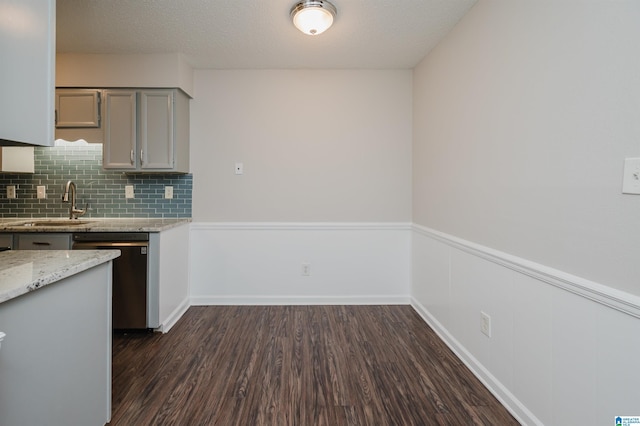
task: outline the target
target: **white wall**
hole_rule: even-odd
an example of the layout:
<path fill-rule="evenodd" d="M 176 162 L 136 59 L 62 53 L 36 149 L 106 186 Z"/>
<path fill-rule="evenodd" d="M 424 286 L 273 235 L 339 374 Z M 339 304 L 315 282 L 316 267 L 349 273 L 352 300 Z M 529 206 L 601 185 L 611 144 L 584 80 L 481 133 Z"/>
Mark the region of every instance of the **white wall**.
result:
<path fill-rule="evenodd" d="M 179 88 L 192 97 L 193 93 L 193 71 L 183 55 L 176 53 L 164 54 L 87 54 L 61 53 L 56 55 L 56 87 L 79 87 L 94 88 L 123 87 Z"/>
<path fill-rule="evenodd" d="M 516 2 L 508 0 L 481 0 L 444 40 L 414 71 L 412 76 L 403 71 L 196 71 L 192 113 L 192 169 L 194 173 L 194 222 L 191 235 L 192 303 L 330 303 L 402 301 L 409 292 L 414 306 L 521 421 L 533 424 L 604 424 L 637 408 L 639 371 L 635 359 L 640 347 L 639 198 L 620 194 L 623 158 L 640 155 L 640 100 L 639 3 L 590 1 Z M 492 338 L 480 333 L 480 310 L 492 315 Z M 301 277 L 301 263 L 312 264 L 312 277 Z M 243 161 L 246 174 L 234 176 L 233 165 Z M 313 126 L 319 116 L 328 126 Z M 405 229 L 411 219 L 415 224 L 412 232 Z"/>
<path fill-rule="evenodd" d="M 407 303 L 409 299 L 411 190 L 411 101 L 412 75 L 411 71 L 319 70 L 198 70 L 195 74 L 195 95 L 191 105 L 191 168 L 194 175 L 190 301 L 196 304 L 245 303 Z M 312 276 L 303 278 L 300 266 L 306 262 L 311 264 Z M 238 177 L 234 172 L 235 162 L 243 162 L 244 174 Z"/>
<path fill-rule="evenodd" d="M 640 392 L 634 384 L 640 379 L 636 355 L 640 349 L 640 220 L 640 197 L 621 194 L 623 159 L 640 155 L 640 25 L 640 3 L 633 1 L 543 1 L 481 0 L 414 71 L 414 94 L 412 294 L 414 306 L 500 399 L 526 424 L 581 424 L 596 425 L 612 423 L 614 416 L 637 411 Z M 492 338 L 480 332 L 480 311 L 492 316 Z"/>
<path fill-rule="evenodd" d="M 191 169 L 194 175 L 193 216 L 195 222 L 407 222 L 411 216 L 411 100 L 412 76 L 410 71 L 321 70 L 196 70 L 195 75 L 195 95 L 191 105 Z M 244 163 L 244 175 L 236 176 L 233 169 L 236 162 Z"/>
<path fill-rule="evenodd" d="M 414 91 L 413 218 L 414 222 L 635 294 L 640 294 L 640 219 L 640 196 L 621 195 L 623 158 L 640 156 L 640 24 L 640 1 L 519 1 L 480 1 L 414 71 Z"/>
<path fill-rule="evenodd" d="M 409 224 L 399 224 L 281 223 L 246 223 L 193 223 L 191 238 L 191 303 L 197 305 L 220 304 L 360 304 L 364 303 L 385 304 L 409 304 L 411 235 Z M 310 276 L 302 276 L 302 263 L 310 264 Z"/>
<path fill-rule="evenodd" d="M 638 357 L 640 350 L 640 297 L 629 297 L 625 300 L 633 305 L 617 304 L 616 294 L 596 293 L 604 287 L 473 243 L 423 227 L 415 227 L 412 246 L 413 268 L 412 304 L 471 369 L 517 417 L 523 424 L 568 425 L 611 425 L 615 416 L 637 413 L 640 399 Z M 491 338 L 480 332 L 480 311 L 491 316 Z"/>

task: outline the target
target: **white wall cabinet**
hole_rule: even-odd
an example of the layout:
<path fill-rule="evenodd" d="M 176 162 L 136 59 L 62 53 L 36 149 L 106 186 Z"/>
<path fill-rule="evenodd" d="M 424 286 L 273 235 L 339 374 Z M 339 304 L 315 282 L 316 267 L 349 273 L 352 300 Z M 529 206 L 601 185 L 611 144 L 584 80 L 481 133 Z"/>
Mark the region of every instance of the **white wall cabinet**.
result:
<path fill-rule="evenodd" d="M 0 56 L 2 63 L 0 70 L 3 92 L 0 98 L 0 140 L 43 146 L 51 146 L 54 142 L 55 41 L 56 15 L 56 0 L 0 0 L 1 17 L 0 22 Z"/>
<path fill-rule="evenodd" d="M 168 172 L 189 173 L 189 106 L 188 97 L 179 89 L 145 89 L 143 90 L 105 90 L 103 95 L 104 115 L 104 131 L 103 168 L 135 172 Z"/>
<path fill-rule="evenodd" d="M 111 420 L 111 299 L 112 262 L 108 262 L 3 303 L 0 310 L 0 324 L 5 335 L 0 352 L 0 425 L 40 425 L 57 426 L 80 425 L 103 425 Z"/>

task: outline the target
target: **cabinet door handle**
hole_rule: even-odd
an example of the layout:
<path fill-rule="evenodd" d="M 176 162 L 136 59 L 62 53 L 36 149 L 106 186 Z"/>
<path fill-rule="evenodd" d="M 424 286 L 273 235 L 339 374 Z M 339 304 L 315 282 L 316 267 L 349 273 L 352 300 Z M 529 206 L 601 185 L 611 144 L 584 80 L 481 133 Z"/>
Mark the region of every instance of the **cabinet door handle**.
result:
<path fill-rule="evenodd" d="M 42 242 L 34 241 L 32 244 L 36 246 L 49 246 L 52 244 L 49 242 Z"/>
<path fill-rule="evenodd" d="M 134 151 L 135 150 L 131 149 L 130 154 L 130 162 L 132 166 L 134 163 L 135 158 L 134 157 Z"/>
<path fill-rule="evenodd" d="M 142 166 L 144 164 L 144 160 L 143 151 L 141 148 L 140 153 L 140 162 Z"/>

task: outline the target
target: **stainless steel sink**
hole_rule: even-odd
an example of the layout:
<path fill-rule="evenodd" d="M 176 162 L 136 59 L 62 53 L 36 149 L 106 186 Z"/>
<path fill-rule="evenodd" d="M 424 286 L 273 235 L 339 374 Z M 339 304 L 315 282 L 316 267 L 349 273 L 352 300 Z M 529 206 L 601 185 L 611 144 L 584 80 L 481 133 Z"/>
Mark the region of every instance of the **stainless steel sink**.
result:
<path fill-rule="evenodd" d="M 64 227 L 84 225 L 92 222 L 93 221 L 79 220 L 75 220 L 67 219 L 65 220 L 41 220 L 25 222 L 20 226 L 31 227 Z"/>

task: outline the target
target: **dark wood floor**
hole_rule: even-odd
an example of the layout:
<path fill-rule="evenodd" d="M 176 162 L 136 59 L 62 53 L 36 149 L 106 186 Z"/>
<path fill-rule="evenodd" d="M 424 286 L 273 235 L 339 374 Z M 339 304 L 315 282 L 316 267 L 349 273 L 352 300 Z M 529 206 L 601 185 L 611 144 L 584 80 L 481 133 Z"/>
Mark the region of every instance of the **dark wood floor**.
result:
<path fill-rule="evenodd" d="M 229 307 L 192 307 L 168 334 L 114 335 L 113 364 L 113 413 L 111 425 L 302 425 L 518 425 L 515 420 L 452 353 L 410 306 L 233 306 Z"/>

